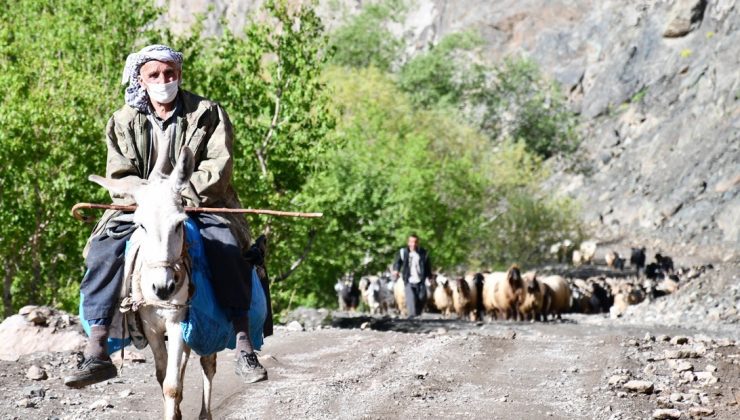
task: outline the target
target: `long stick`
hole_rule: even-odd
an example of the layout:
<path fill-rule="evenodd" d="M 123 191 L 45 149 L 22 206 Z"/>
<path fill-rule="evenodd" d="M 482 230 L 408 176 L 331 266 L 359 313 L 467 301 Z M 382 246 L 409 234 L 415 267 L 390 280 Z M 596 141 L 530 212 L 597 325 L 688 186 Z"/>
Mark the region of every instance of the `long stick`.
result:
<path fill-rule="evenodd" d="M 185 207 L 185 212 L 192 213 L 229 213 L 252 214 L 260 214 L 284 217 L 319 218 L 323 216 L 323 213 L 315 213 L 295 212 L 260 209 L 219 208 L 199 207 Z M 84 215 L 81 211 L 83 209 L 106 209 L 134 212 L 138 206 L 134 205 L 122 205 L 108 204 L 86 203 L 78 203 L 72 207 L 72 215 L 78 220 L 88 223 L 94 221 L 93 217 Z"/>

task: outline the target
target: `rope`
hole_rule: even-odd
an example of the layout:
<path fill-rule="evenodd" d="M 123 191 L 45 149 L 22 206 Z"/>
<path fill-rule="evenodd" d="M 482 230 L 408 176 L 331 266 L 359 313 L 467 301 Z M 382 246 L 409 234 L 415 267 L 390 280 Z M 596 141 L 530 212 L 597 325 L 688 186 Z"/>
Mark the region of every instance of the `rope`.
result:
<path fill-rule="evenodd" d="M 302 212 L 295 212 L 261 209 L 222 208 L 200 207 L 184 207 L 185 213 L 225 213 L 248 214 L 259 214 L 283 217 L 316 218 L 322 217 L 324 213 L 316 212 L 312 213 Z M 92 223 L 96 220 L 91 216 L 83 214 L 82 209 L 96 209 L 115 210 L 131 212 L 136 211 L 137 205 L 121 205 L 109 204 L 87 203 L 78 203 L 73 206 L 71 211 L 75 219 L 88 223 Z"/>

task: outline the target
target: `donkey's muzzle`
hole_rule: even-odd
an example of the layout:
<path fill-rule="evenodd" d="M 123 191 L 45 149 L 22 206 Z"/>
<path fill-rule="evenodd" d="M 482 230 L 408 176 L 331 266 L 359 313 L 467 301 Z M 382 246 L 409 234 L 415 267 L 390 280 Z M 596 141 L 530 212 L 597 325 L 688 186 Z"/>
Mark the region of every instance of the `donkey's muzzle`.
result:
<path fill-rule="evenodd" d="M 157 285 L 152 285 L 153 290 L 155 294 L 159 299 L 164 300 L 168 300 L 172 296 L 175 291 L 176 287 L 176 282 L 175 278 L 166 280 L 165 285 L 161 287 L 157 287 Z"/>

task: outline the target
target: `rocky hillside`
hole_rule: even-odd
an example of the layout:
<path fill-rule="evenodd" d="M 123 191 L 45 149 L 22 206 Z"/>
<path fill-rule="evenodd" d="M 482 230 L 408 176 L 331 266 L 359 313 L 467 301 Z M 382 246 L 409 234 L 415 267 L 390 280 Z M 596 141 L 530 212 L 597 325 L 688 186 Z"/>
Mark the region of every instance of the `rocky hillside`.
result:
<path fill-rule="evenodd" d="M 733 0 L 413 0 L 404 21 L 392 28 L 405 39 L 409 55 L 450 33 L 463 30 L 476 30 L 485 40 L 484 57 L 493 62 L 509 55 L 525 55 L 537 61 L 545 72 L 561 83 L 574 110 L 580 114 L 583 140 L 576 162 L 551 162 L 555 172 L 547 186 L 555 193 L 578 197 L 583 205 L 583 216 L 597 238 L 625 242 L 641 241 L 651 247 L 686 250 L 689 254 L 725 261 L 740 259 L 740 70 L 740 2 Z M 227 17 L 235 29 L 243 24 L 245 13 L 254 10 L 259 1 L 213 0 L 193 0 L 172 3 L 167 16 L 174 30 L 186 30 L 193 12 L 207 12 L 206 32 L 218 33 L 218 18 Z M 329 27 L 335 26 L 345 15 L 355 13 L 364 3 L 359 0 L 324 0 L 320 7 Z"/>

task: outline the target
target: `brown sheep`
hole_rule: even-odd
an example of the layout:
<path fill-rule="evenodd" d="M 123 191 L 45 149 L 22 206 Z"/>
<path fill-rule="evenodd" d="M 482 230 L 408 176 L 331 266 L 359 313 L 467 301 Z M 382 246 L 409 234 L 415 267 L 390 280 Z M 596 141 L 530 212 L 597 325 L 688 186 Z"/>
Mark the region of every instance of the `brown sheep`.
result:
<path fill-rule="evenodd" d="M 396 303 L 397 308 L 400 314 L 405 317 L 408 313 L 406 305 L 405 289 L 405 285 L 403 279 L 399 277 L 395 282 L 393 290 L 394 296 Z"/>
<path fill-rule="evenodd" d="M 549 288 L 543 283 L 537 280 L 536 272 L 528 272 L 523 275 L 523 282 L 524 286 L 522 290 L 521 299 L 519 303 L 519 311 L 523 316 L 525 320 L 530 320 L 533 322 L 540 319 L 543 314 L 545 296 L 547 293 Z"/>
<path fill-rule="evenodd" d="M 518 308 L 523 285 L 520 269 L 517 265 L 512 265 L 506 273 L 498 272 L 484 274 L 483 298 L 486 311 L 491 316 L 498 315 L 498 317 L 507 320 L 512 318 L 519 319 L 521 318 Z"/>
<path fill-rule="evenodd" d="M 475 297 L 473 293 L 474 289 L 471 290 L 471 287 L 465 278 L 457 278 L 451 282 L 452 297 L 454 309 L 459 319 L 462 319 L 467 316 L 473 321 L 476 321 L 475 310 Z"/>
<path fill-rule="evenodd" d="M 453 304 L 452 291 L 448 279 L 439 273 L 436 280 L 437 284 L 433 295 L 436 308 L 446 317 L 450 315 L 453 309 Z"/>
<path fill-rule="evenodd" d="M 571 306 L 571 290 L 566 281 L 562 276 L 548 276 L 541 279 L 542 282 L 551 289 L 551 294 L 552 298 L 549 304 L 549 308 L 545 308 L 544 315 L 551 314 L 555 315 L 559 319 L 561 319 L 561 314 L 569 311 Z"/>

